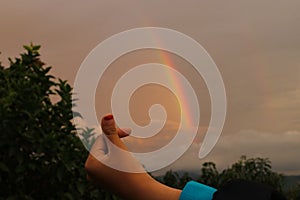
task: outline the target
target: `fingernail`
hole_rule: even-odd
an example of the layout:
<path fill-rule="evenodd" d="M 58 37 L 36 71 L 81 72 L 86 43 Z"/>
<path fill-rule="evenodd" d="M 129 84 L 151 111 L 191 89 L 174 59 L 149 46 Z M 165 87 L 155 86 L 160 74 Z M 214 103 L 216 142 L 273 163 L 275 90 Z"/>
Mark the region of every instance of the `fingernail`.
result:
<path fill-rule="evenodd" d="M 104 116 L 104 120 L 108 120 L 106 121 L 111 120 L 113 119 L 113 115 L 109 115 L 105 117 Z"/>

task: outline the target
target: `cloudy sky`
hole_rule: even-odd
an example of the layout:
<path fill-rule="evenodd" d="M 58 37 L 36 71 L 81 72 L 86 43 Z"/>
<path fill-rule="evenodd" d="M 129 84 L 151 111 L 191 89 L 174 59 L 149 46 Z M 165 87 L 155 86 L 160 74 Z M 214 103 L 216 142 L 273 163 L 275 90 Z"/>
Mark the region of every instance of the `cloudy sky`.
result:
<path fill-rule="evenodd" d="M 238 0 L 220 1 L 198 0 L 178 1 L 139 1 L 135 0 L 125 1 L 86 0 L 59 1 L 29 0 L 25 1 L 9 0 L 1 0 L 0 5 L 0 59 L 5 66 L 8 57 L 16 57 L 22 50 L 22 45 L 32 43 L 42 45 L 42 59 L 49 65 L 53 66 L 53 74 L 73 84 L 80 65 L 92 49 L 102 41 L 117 33 L 133 28 L 151 26 L 169 28 L 183 33 L 191 37 L 203 46 L 216 63 L 223 78 L 227 95 L 227 114 L 224 128 L 221 137 L 212 152 L 202 161 L 196 157 L 209 122 L 210 114 L 210 102 L 205 85 L 185 61 L 171 54 L 167 55 L 173 66 L 191 79 L 200 100 L 201 120 L 197 137 L 187 153 L 170 167 L 176 169 L 198 169 L 204 161 L 213 161 L 221 168 L 227 167 L 242 155 L 267 157 L 272 161 L 274 170 L 288 174 L 300 174 L 300 168 L 300 70 L 300 15 L 299 11 L 300 4 L 299 0 L 254 0 L 242 1 Z M 116 60 L 99 83 L 95 99 L 98 117 L 112 110 L 109 106 L 110 92 L 116 80 L 128 69 L 145 62 L 158 62 L 169 64 L 161 59 L 162 52 L 146 50 L 130 53 Z M 165 131 L 170 131 L 177 127 L 178 120 L 175 97 L 164 88 L 154 86 L 149 88 L 145 87 L 135 93 L 131 105 L 132 113 L 137 122 L 143 124 L 146 119 L 142 117 L 151 103 L 160 103 L 165 105 L 169 118 Z M 143 143 L 143 147 L 158 148 L 166 142 L 168 137 L 159 134 L 156 138 L 145 143 L 139 140 L 129 139 L 128 144 L 136 151 L 146 151 L 142 148 L 138 149 L 133 143 Z"/>

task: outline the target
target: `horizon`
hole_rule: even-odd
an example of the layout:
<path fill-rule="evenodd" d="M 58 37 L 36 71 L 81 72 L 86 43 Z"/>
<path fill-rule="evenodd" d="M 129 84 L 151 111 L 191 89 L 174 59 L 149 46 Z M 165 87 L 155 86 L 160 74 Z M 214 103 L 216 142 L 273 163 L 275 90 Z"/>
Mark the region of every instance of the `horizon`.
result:
<path fill-rule="evenodd" d="M 211 101 L 205 83 L 185 59 L 171 53 L 149 50 L 131 52 L 116 59 L 99 82 L 96 95 L 96 109 L 98 118 L 111 111 L 110 99 L 113 86 L 123 73 L 139 64 L 147 62 L 157 62 L 173 67 L 186 75 L 196 89 L 201 111 L 201 117 L 197 135 L 187 152 L 175 162 L 162 170 L 175 169 L 192 170 L 211 160 L 220 168 L 226 168 L 239 159 L 240 156 L 269 158 L 274 171 L 290 175 L 300 175 L 300 109 L 300 55 L 300 27 L 298 23 L 300 16 L 298 10 L 300 3 L 292 0 L 281 2 L 255 0 L 250 2 L 232 1 L 228 2 L 192 1 L 184 2 L 175 0 L 170 8 L 169 3 L 157 1 L 143 2 L 131 0 L 126 2 L 120 1 L 107 2 L 94 0 L 84 3 L 78 0 L 63 3 L 56 1 L 47 2 L 30 0 L 25 2 L 11 1 L 0 1 L 1 44 L 0 57 L 3 66 L 8 64 L 7 57 L 16 58 L 22 50 L 22 46 L 31 42 L 41 44 L 41 58 L 48 66 L 52 66 L 51 74 L 66 80 L 73 86 L 79 67 L 90 51 L 101 42 L 113 35 L 132 28 L 149 26 L 169 28 L 184 33 L 203 45 L 218 67 L 223 79 L 227 95 L 227 114 L 224 129 L 214 149 L 203 159 L 198 159 L 198 152 L 209 124 L 211 112 L 210 107 Z M 144 125 L 150 120 L 147 114 L 149 106 L 158 101 L 166 106 L 168 117 L 167 124 L 162 131 L 165 135 L 160 134 L 148 140 L 129 138 L 124 140 L 133 151 L 141 152 L 158 148 L 168 143 L 173 136 L 178 125 L 178 103 L 174 95 L 165 88 L 144 86 L 134 93 L 131 103 L 132 114 L 137 123 Z"/>

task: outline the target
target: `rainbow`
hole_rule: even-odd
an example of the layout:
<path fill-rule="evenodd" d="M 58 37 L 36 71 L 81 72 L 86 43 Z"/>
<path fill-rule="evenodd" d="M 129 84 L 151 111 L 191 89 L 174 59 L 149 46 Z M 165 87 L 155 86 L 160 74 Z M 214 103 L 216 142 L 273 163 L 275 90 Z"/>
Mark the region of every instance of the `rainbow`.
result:
<path fill-rule="evenodd" d="M 194 124 L 192 123 L 196 120 L 193 120 L 190 114 L 190 109 L 191 109 L 187 102 L 187 98 L 189 98 L 185 93 L 185 89 L 183 88 L 179 79 L 173 70 L 169 70 L 166 76 L 173 87 L 173 90 L 176 91 L 176 96 L 180 98 L 178 100 L 180 107 L 180 111 L 182 115 L 182 123 L 188 126 L 198 126 L 198 124 Z M 174 62 L 172 60 L 169 55 L 169 52 L 162 50 L 160 50 L 158 56 L 161 63 L 176 70 Z"/>

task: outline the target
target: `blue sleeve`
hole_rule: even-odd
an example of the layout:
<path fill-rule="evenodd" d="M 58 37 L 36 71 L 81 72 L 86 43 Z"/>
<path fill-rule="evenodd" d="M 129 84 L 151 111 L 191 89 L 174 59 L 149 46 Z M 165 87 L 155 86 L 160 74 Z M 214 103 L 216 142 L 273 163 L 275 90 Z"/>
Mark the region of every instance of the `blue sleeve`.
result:
<path fill-rule="evenodd" d="M 181 193 L 179 200 L 212 200 L 213 196 L 213 194 L 217 191 L 216 189 L 200 183 L 193 181 L 191 181 L 186 184 Z"/>

